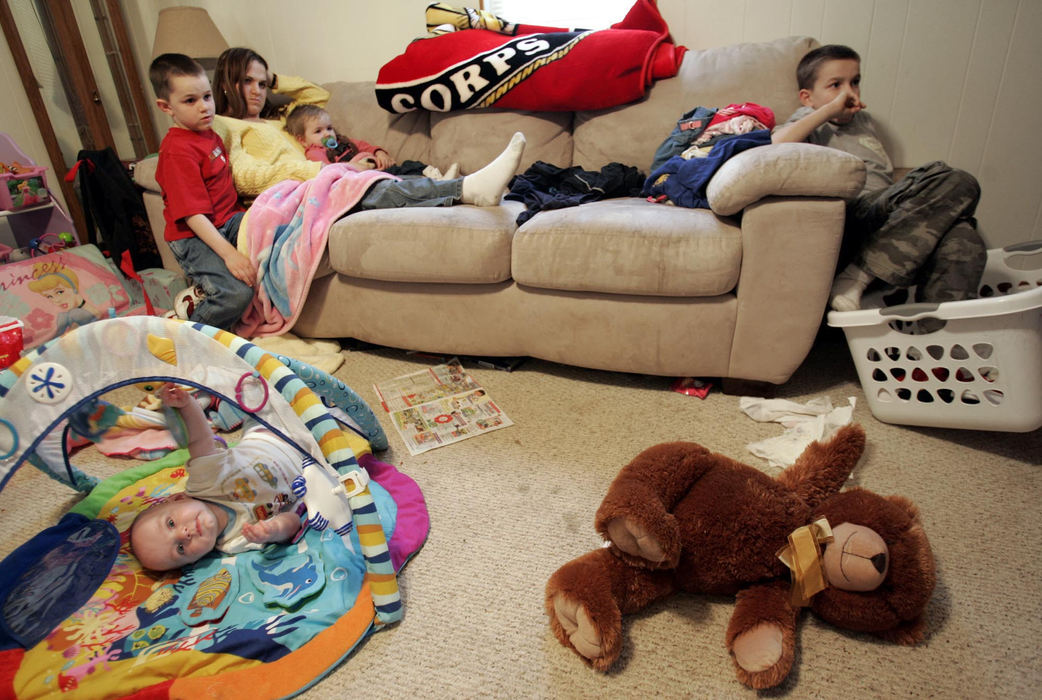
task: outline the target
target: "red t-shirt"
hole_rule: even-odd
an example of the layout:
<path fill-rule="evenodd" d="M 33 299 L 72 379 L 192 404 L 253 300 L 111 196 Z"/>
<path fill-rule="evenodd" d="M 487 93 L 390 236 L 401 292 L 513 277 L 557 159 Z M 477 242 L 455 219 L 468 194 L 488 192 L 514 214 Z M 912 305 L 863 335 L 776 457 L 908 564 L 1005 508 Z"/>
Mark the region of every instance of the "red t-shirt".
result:
<path fill-rule="evenodd" d="M 160 146 L 156 177 L 162 191 L 166 224 L 164 238 L 168 241 L 184 239 L 195 236 L 184 219 L 195 214 L 205 214 L 218 229 L 236 212 L 242 211 L 231 174 L 231 168 L 221 139 L 214 131 L 197 132 L 173 126 L 167 133 Z"/>

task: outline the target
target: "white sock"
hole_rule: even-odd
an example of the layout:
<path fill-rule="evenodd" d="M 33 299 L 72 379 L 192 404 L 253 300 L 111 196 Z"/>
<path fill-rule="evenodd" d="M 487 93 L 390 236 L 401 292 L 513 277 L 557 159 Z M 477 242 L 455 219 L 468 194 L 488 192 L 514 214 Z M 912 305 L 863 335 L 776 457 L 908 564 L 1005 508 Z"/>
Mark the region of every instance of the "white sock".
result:
<path fill-rule="evenodd" d="M 449 180 L 456 179 L 459 175 L 459 166 L 458 162 L 453 162 L 446 170 L 443 176 L 444 179 Z"/>
<path fill-rule="evenodd" d="M 851 263 L 835 277 L 830 293 L 830 306 L 837 311 L 852 311 L 860 309 L 862 295 L 869 283 L 876 278 L 870 273 Z"/>
<path fill-rule="evenodd" d="M 481 206 L 493 206 L 499 203 L 505 189 L 518 168 L 526 141 L 523 133 L 516 131 L 505 150 L 491 162 L 479 170 L 463 178 L 461 198 L 461 203 Z"/>

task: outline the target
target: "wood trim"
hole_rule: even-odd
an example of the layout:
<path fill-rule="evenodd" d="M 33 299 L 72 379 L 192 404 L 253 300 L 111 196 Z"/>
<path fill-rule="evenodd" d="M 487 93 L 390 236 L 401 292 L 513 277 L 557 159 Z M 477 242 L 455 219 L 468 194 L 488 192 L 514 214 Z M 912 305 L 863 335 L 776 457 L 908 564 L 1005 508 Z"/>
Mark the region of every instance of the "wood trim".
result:
<path fill-rule="evenodd" d="M 124 112 L 130 128 L 136 158 L 142 158 L 159 150 L 159 140 L 152 118 L 151 106 L 143 90 L 143 82 L 134 59 L 134 53 L 125 21 L 120 0 L 90 0 L 95 12 L 95 17 L 109 57 L 110 68 L 114 81 L 124 103 Z M 136 126 L 137 139 L 134 135 Z"/>
<path fill-rule="evenodd" d="M 0 23 L 20 77 L 27 98 L 36 120 L 52 167 L 61 172 L 55 172 L 51 182 L 58 184 L 81 241 L 88 235 L 83 209 L 72 183 L 65 182 L 64 176 L 68 169 L 44 102 L 40 93 L 40 85 L 36 78 L 7 0 L 0 0 Z"/>
<path fill-rule="evenodd" d="M 70 100 L 76 100 L 85 120 L 86 132 L 82 140 L 84 148 L 90 150 L 101 150 L 107 147 L 115 148 L 115 144 L 100 95 L 70 0 L 46 0 L 41 16 L 45 31 L 49 33 L 50 48 L 59 64 L 59 72 L 69 76 Z"/>

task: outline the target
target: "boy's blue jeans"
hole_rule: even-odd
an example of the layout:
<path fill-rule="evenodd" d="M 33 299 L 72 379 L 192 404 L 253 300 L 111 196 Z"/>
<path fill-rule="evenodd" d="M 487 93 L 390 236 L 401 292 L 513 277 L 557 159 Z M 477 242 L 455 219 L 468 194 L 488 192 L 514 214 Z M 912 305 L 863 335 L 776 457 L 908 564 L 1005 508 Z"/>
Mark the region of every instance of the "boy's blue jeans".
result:
<path fill-rule="evenodd" d="M 462 178 L 443 181 L 435 180 L 425 177 L 411 177 L 400 180 L 380 180 L 373 184 L 355 207 L 359 211 L 390 208 L 413 207 L 450 206 L 462 197 Z"/>
<path fill-rule="evenodd" d="M 202 288 L 205 298 L 197 304 L 189 320 L 231 331 L 236 322 L 240 319 L 253 298 L 254 290 L 231 274 L 224 262 L 205 242 L 194 236 L 190 238 L 168 242 L 173 253 L 183 271 L 192 283 Z M 234 246 L 237 242 L 239 225 L 244 213 L 238 212 L 217 231 Z"/>

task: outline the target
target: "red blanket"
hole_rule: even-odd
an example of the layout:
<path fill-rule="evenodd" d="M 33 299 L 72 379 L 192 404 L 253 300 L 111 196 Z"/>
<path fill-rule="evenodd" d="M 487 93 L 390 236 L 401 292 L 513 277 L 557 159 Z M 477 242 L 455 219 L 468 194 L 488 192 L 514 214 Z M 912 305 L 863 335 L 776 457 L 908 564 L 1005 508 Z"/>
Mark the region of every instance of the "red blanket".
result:
<path fill-rule="evenodd" d="M 420 109 L 443 112 L 481 107 L 543 111 L 563 111 L 601 109 L 639 100 L 654 80 L 675 76 L 685 49 L 672 43 L 667 26 L 653 0 L 637 0 L 625 18 L 608 29 L 588 32 L 520 24 L 514 37 L 483 29 L 466 29 L 412 42 L 403 53 L 381 67 L 376 84 L 377 101 L 386 110 L 399 113 Z"/>

